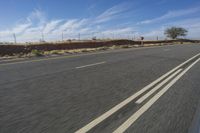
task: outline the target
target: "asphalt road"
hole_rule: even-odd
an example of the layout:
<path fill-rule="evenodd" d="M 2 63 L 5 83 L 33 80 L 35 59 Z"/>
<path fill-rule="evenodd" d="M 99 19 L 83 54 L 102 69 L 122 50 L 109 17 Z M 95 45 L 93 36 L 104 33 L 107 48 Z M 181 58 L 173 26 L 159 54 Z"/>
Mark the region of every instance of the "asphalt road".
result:
<path fill-rule="evenodd" d="M 27 60 L 0 62 L 0 133 L 62 133 L 83 132 L 108 133 L 112 132 L 143 133 L 186 133 L 193 130 L 198 120 L 200 95 L 200 60 L 199 62 L 200 45 L 179 45 L 134 49 L 116 50 L 86 54 L 48 58 L 39 58 Z M 156 79 L 161 79 L 140 94 L 136 95 L 143 90 L 145 86 L 152 84 Z M 131 100 L 122 106 L 121 102 L 125 101 L 132 96 Z M 137 102 L 146 95 L 148 96 L 143 101 Z M 171 71 L 170 75 L 165 75 L 162 80 L 161 76 Z M 189 61 L 179 67 L 177 66 L 186 61 Z"/>

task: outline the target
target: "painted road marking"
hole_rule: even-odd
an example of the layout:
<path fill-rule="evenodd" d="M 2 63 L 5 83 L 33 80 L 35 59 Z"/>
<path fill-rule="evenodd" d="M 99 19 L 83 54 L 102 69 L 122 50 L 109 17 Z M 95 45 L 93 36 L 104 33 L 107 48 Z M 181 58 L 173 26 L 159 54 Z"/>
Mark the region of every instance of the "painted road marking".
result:
<path fill-rule="evenodd" d="M 137 48 L 123 49 L 118 50 L 114 51 L 106 51 L 100 52 L 90 53 L 84 54 L 72 55 L 68 55 L 55 57 L 47 58 L 49 57 L 45 58 L 39 59 L 28 60 L 16 62 L 12 62 L 0 64 L 0 66 L 12 65 L 17 64 L 29 63 L 36 62 L 46 61 L 50 60 L 63 59 L 67 58 L 80 57 L 90 55 L 95 55 L 107 53 L 115 53 L 128 51 L 135 50 L 150 49 L 163 47 L 167 47 L 165 46 L 153 46 L 151 47 L 141 47 Z M 174 45 L 166 45 L 169 47 L 176 46 Z M 18 60 L 17 58 L 16 61 Z"/>
<path fill-rule="evenodd" d="M 144 87 L 144 88 L 140 90 L 123 101 L 112 108 L 106 112 L 89 123 L 83 127 L 76 131 L 76 133 L 83 133 L 87 132 L 93 128 L 104 120 L 106 119 L 113 114 L 122 108 L 129 103 L 142 94 L 146 91 L 148 90 L 162 80 L 166 77 L 168 76 L 177 70 L 181 67 L 183 66 L 193 59 L 200 55 L 200 53 L 196 55 L 187 60 L 176 67 L 170 71 L 160 77 L 148 85 Z"/>
<path fill-rule="evenodd" d="M 126 131 L 137 119 L 151 107 L 166 91 L 167 93 L 167 90 L 177 82 L 187 71 L 191 68 L 199 61 L 200 61 L 200 58 L 194 62 L 188 67 L 177 76 L 169 83 L 160 91 L 152 98 L 144 105 L 135 113 L 121 125 L 112 133 L 122 133 Z"/>
<path fill-rule="evenodd" d="M 90 64 L 82 66 L 76 67 L 76 69 L 79 69 L 87 67 L 96 66 L 96 65 L 105 64 L 107 62 L 103 61 L 105 62 L 100 62 L 92 64 Z"/>
<path fill-rule="evenodd" d="M 160 83 L 155 87 L 152 89 L 147 93 L 135 102 L 138 104 L 139 104 L 143 102 L 144 101 L 155 92 L 170 80 L 179 73 L 182 69 L 177 70 L 175 73 L 174 73 L 171 75 L 166 79 Z"/>

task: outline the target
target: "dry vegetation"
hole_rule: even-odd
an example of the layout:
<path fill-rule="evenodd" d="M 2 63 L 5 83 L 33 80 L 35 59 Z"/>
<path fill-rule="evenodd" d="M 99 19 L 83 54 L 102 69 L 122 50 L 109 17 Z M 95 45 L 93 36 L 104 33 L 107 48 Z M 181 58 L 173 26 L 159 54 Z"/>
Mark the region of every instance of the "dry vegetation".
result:
<path fill-rule="evenodd" d="M 53 43 L 49 43 L 25 45 L 0 45 L 0 56 L 6 58 L 17 58 L 22 57 L 22 58 L 26 57 L 41 56 L 49 56 L 62 55 L 79 53 L 92 52 L 105 50 L 120 49 L 124 48 L 143 47 L 156 46 L 174 44 L 193 43 L 199 43 L 200 41 L 196 40 L 178 40 L 150 41 L 144 41 L 144 45 L 141 45 L 141 41 L 121 40 L 115 40 L 111 41 L 98 41 L 78 42 L 73 42 Z"/>

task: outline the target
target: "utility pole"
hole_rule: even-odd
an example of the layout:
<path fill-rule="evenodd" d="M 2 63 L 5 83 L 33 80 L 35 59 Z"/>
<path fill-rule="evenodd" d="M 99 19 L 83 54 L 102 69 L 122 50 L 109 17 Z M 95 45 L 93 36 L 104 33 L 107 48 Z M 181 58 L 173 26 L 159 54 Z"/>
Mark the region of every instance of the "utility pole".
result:
<path fill-rule="evenodd" d="M 16 34 L 14 32 L 13 35 L 15 45 L 17 42 L 16 38 Z"/>
<path fill-rule="evenodd" d="M 80 38 L 81 34 L 79 32 L 78 37 L 79 42 L 80 40 Z"/>
<path fill-rule="evenodd" d="M 130 37 L 128 33 L 127 38 L 129 41 L 130 39 Z"/>
<path fill-rule="evenodd" d="M 92 41 L 95 37 L 96 39 L 96 33 L 98 32 L 93 32 L 91 33 L 92 37 Z"/>
<path fill-rule="evenodd" d="M 134 31 L 131 31 L 130 34 L 131 37 L 129 39 L 133 41 L 134 39 L 134 35 L 135 37 Z"/>
<path fill-rule="evenodd" d="M 105 40 L 106 38 L 104 33 L 102 33 L 102 39 Z"/>
<path fill-rule="evenodd" d="M 91 37 L 92 35 L 91 40 L 93 40 L 94 34 L 94 32 L 92 32 L 91 35 Z"/>
<path fill-rule="evenodd" d="M 157 42 L 159 38 L 158 37 L 157 35 Z"/>
<path fill-rule="evenodd" d="M 115 38 L 115 33 L 111 33 L 113 34 L 113 41 Z"/>

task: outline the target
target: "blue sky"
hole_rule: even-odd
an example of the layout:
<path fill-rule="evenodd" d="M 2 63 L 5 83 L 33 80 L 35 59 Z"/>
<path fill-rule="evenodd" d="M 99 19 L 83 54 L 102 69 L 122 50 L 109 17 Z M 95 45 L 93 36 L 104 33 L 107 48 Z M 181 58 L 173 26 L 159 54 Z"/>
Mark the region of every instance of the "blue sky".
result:
<path fill-rule="evenodd" d="M 38 41 L 41 37 L 42 32 L 47 40 L 60 40 L 63 32 L 65 39 L 70 38 L 77 38 L 80 32 L 82 38 L 88 38 L 94 35 L 103 38 L 109 37 L 124 38 L 130 38 L 135 35 L 136 37 L 143 36 L 147 39 L 155 39 L 157 35 L 164 40 L 163 32 L 165 28 L 172 26 L 182 26 L 189 30 L 188 38 L 200 38 L 200 0 L 126 0 L 0 0 L 0 41 L 13 41 L 12 34 L 15 33 L 18 41 Z"/>

